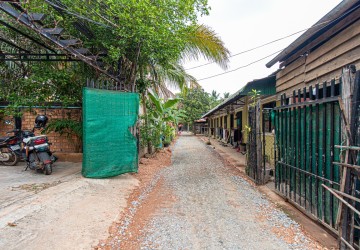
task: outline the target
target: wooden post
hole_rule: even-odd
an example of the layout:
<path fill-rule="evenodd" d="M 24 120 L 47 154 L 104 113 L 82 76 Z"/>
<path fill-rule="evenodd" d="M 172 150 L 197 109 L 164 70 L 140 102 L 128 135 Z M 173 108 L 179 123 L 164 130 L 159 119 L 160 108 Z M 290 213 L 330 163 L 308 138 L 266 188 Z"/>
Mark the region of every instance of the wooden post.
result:
<path fill-rule="evenodd" d="M 340 107 L 340 111 L 342 116 L 342 131 L 347 131 L 346 138 L 346 146 L 350 146 L 351 136 L 348 125 L 349 124 L 349 120 L 351 113 L 351 100 L 352 94 L 354 87 L 354 78 L 351 73 L 350 69 L 344 67 L 343 71 L 342 80 L 341 96 L 341 100 L 339 100 Z M 345 216 L 345 211 L 344 211 L 342 202 L 339 203 L 337 218 L 336 221 L 336 228 L 338 228 L 339 234 L 339 239 L 343 238 L 343 225 L 342 221 Z M 342 171 L 340 183 L 340 192 L 345 192 L 346 184 L 348 178 L 349 172 L 347 167 L 345 164 Z M 349 158 L 349 150 L 346 149 L 345 156 L 342 160 L 343 163 L 348 164 Z"/>
<path fill-rule="evenodd" d="M 255 107 L 256 117 L 256 148 L 257 154 L 256 152 L 257 158 L 257 176 L 258 180 L 257 180 L 259 184 L 263 184 L 265 177 L 265 171 L 264 169 L 262 157 L 263 157 L 262 152 L 261 130 L 261 108 L 260 110 L 261 105 L 261 101 L 259 100 L 258 100 Z"/>

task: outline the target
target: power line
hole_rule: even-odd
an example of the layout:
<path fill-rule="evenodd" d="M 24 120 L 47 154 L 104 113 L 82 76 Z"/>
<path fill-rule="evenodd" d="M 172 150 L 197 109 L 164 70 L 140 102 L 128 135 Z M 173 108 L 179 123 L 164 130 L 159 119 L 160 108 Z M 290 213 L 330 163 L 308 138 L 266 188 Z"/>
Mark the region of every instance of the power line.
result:
<path fill-rule="evenodd" d="M 347 11 L 340 16 L 332 20 L 325 21 L 314 25 L 308 28 L 304 29 L 301 30 L 285 36 L 271 41 L 255 47 L 233 54 L 226 58 L 229 58 L 237 56 L 251 51 L 252 51 L 268 45 L 282 40 L 290 37 L 302 32 L 304 32 L 316 27 L 330 23 L 334 22 L 338 20 L 347 15 L 355 10 L 360 7 L 360 5 L 358 5 Z M 186 70 L 190 70 L 198 68 L 212 64 L 216 62 L 217 61 L 212 61 L 207 63 L 196 66 L 190 68 L 184 69 Z"/>
<path fill-rule="evenodd" d="M 252 62 L 246 65 L 238 67 L 238 68 L 228 71 L 218 74 L 207 77 L 198 80 L 196 81 L 200 81 L 212 78 L 230 73 L 231 73 L 240 69 L 243 68 L 247 67 L 255 63 L 265 59 L 284 50 L 285 49 L 282 49 L 278 51 L 271 54 L 267 56 Z M 360 5 L 358 5 L 347 11 L 340 16 L 332 20 L 326 21 L 323 22 L 312 26 L 309 29 L 328 23 L 332 23 L 351 13 L 360 7 Z M 266 45 L 285 38 L 300 32 L 305 31 L 303 30 L 294 33 L 285 37 L 277 39 L 268 43 L 261 45 L 249 50 L 245 51 L 232 55 L 233 56 L 247 52 Z M 201 66 L 197 66 L 197 67 L 204 66 L 206 65 L 199 65 Z"/>
<path fill-rule="evenodd" d="M 308 30 L 314 27 L 309 27 L 311 28 L 304 29 L 291 34 L 277 39 L 271 41 L 258 46 L 254 47 L 253 48 L 242 51 L 235 54 L 230 55 L 228 58 L 234 57 L 239 55 L 247 53 L 260 48 L 268 45 L 282 40 L 288 38 L 297 34 Z M 186 70 L 190 70 L 201 67 L 211 64 L 215 63 L 217 61 L 214 61 L 210 62 L 200 65 L 185 69 Z M 326 21 L 328 22 L 320 23 L 323 24 L 331 21 Z"/>
<path fill-rule="evenodd" d="M 304 29 L 291 34 L 277 39 L 271 41 L 258 46 L 254 47 L 253 48 L 242 51 L 235 54 L 230 55 L 228 58 L 234 57 L 260 48 L 279 41 L 287 38 L 310 29 L 309 27 L 308 29 Z M 217 61 L 214 61 L 210 62 L 196 66 L 190 68 L 184 69 L 187 70 L 191 70 L 197 68 L 198 68 L 211 64 L 215 63 Z"/>
<path fill-rule="evenodd" d="M 239 67 L 232 70 L 231 70 L 218 74 L 207 77 L 198 80 L 196 81 L 200 81 L 212 78 L 223 75 L 230 73 L 231 73 L 240 69 L 245 68 L 249 66 L 265 59 L 278 53 L 282 51 L 284 49 L 277 51 L 273 53 L 262 58 L 247 64 Z"/>
<path fill-rule="evenodd" d="M 302 32 L 307 30 L 308 29 L 305 29 L 298 31 L 289 35 L 279 38 L 269 42 L 263 44 L 258 46 L 254 47 L 253 48 L 242 51 L 235 54 L 230 55 L 228 58 L 234 57 L 239 55 L 247 53 L 260 48 L 276 42 L 287 38 Z M 211 64 L 215 63 L 217 61 L 213 61 L 211 62 L 210 62 L 196 66 L 190 68 L 184 69 L 186 70 L 190 70 L 198 68 Z"/>

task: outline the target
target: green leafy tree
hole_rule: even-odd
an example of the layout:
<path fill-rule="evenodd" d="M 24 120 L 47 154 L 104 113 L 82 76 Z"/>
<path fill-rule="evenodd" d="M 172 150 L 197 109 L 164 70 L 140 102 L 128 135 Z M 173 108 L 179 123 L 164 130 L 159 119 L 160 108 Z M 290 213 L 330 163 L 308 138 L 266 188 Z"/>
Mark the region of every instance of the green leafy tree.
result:
<path fill-rule="evenodd" d="M 185 123 L 191 124 L 196 120 L 200 118 L 208 111 L 213 107 L 213 101 L 211 96 L 201 88 L 191 88 L 193 89 L 189 89 L 186 93 L 181 93 L 180 95 L 182 99 L 180 103 L 180 105 L 183 110 L 184 116 L 185 116 L 183 120 L 181 120 Z"/>
<path fill-rule="evenodd" d="M 122 70 L 122 78 L 125 84 L 136 85 L 138 79 L 150 78 L 155 91 L 163 90 L 167 92 L 166 84 L 174 84 L 181 89 L 184 84 L 194 83 L 195 79 L 187 74 L 180 65 L 183 60 L 203 58 L 216 62 L 225 69 L 227 66 L 229 53 L 221 40 L 211 28 L 197 23 L 199 15 L 208 15 L 209 11 L 207 0 L 176 1 L 146 0 L 135 1 L 131 0 L 89 0 L 85 1 L 79 0 L 62 0 L 61 3 L 54 1 L 33 0 L 24 2 L 20 5 L 29 13 L 47 13 L 47 18 L 43 20 L 44 26 L 51 27 L 57 26 L 65 28 L 65 32 L 75 38 L 81 38 L 84 48 L 92 48 L 93 54 L 102 51 L 108 55 L 104 60 L 108 68 L 114 72 L 120 63 Z M 83 27 L 82 32 L 78 31 L 79 26 Z"/>

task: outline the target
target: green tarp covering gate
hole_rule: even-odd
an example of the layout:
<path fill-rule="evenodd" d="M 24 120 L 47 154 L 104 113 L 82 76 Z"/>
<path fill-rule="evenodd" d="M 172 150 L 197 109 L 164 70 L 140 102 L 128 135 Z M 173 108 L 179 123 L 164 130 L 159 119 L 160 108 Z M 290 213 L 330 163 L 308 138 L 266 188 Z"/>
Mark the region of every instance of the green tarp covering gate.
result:
<path fill-rule="evenodd" d="M 139 95 L 135 93 L 127 93 L 114 91 L 84 88 L 83 93 L 83 157 L 82 176 L 92 178 L 105 178 L 131 172 L 137 172 L 138 168 L 138 157 L 137 140 L 131 133 L 129 129 L 135 125 L 138 117 L 139 103 Z"/>

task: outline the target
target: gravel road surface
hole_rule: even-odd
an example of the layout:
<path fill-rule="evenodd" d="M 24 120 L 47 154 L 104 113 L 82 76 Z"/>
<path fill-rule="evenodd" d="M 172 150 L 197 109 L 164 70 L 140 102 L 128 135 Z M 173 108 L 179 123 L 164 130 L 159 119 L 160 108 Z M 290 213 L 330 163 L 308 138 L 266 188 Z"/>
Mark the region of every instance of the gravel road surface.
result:
<path fill-rule="evenodd" d="M 161 175 L 164 181 L 163 189 L 170 193 L 176 198 L 168 206 L 162 207 L 155 212 L 152 218 L 143 229 L 140 245 L 140 249 L 312 249 L 316 244 L 301 231 L 300 226 L 283 212 L 279 210 L 251 184 L 235 172 L 230 170 L 211 146 L 207 146 L 194 136 L 183 134 L 176 143 L 173 149 L 173 164 L 162 171 Z"/>

